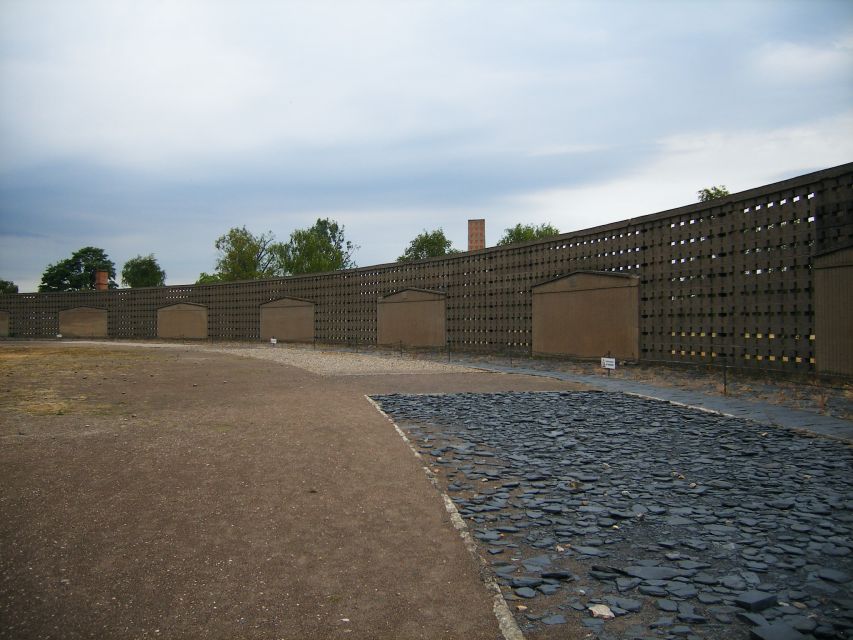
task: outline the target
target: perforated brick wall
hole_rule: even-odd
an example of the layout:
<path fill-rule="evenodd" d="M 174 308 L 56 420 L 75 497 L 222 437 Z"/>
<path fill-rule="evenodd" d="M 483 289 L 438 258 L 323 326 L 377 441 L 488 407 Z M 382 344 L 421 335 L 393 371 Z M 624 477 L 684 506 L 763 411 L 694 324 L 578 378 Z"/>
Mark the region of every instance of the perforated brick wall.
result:
<path fill-rule="evenodd" d="M 483 350 L 528 349 L 531 343 L 532 285 L 578 270 L 612 271 L 640 276 L 640 357 L 646 360 L 725 361 L 736 366 L 808 371 L 813 369 L 815 334 L 812 263 L 814 254 L 853 245 L 853 163 L 714 200 L 533 242 L 408 263 L 385 264 L 340 272 L 238 283 L 69 293 L 21 294 L 0 297 L 0 310 L 10 311 L 10 334 L 23 337 L 54 336 L 58 331 L 58 311 L 81 306 L 107 309 L 111 338 L 155 338 L 157 308 L 182 301 L 208 306 L 211 339 L 259 339 L 259 305 L 286 296 L 314 301 L 317 340 L 376 342 L 377 304 L 382 296 L 410 287 L 446 292 L 448 342 L 453 349 Z"/>

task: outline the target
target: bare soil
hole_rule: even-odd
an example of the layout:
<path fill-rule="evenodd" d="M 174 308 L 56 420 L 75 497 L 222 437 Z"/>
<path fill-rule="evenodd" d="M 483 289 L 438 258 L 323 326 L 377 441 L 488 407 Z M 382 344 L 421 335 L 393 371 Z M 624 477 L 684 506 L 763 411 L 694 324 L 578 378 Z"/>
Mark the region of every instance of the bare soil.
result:
<path fill-rule="evenodd" d="M 320 376 L 290 365 L 189 348 L 160 349 L 99 345 L 4 342 L 0 344 L 0 638 L 500 638 L 488 592 L 418 460 L 364 394 L 567 389 L 573 385 L 541 378 L 482 373 Z"/>

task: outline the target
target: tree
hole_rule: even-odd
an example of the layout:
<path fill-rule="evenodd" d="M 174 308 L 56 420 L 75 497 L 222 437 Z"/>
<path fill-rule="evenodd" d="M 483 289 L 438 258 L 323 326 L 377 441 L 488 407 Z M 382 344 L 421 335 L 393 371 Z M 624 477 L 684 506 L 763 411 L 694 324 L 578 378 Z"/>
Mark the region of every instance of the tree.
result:
<path fill-rule="evenodd" d="M 95 271 L 107 271 L 109 276 L 108 287 L 112 289 L 117 287 L 115 280 L 116 273 L 115 266 L 103 249 L 92 247 L 84 247 L 73 253 L 69 258 L 50 265 L 44 271 L 39 288 L 39 292 L 91 290 L 95 289 Z"/>
<path fill-rule="evenodd" d="M 141 287 L 159 287 L 165 285 L 166 273 L 159 265 L 153 253 L 146 256 L 139 255 L 130 259 L 124 264 L 121 275 L 121 280 L 124 285 L 132 288 Z"/>
<path fill-rule="evenodd" d="M 425 230 L 414 238 L 401 256 L 396 259 L 400 262 L 408 262 L 427 258 L 459 253 L 459 251 L 451 247 L 452 243 L 445 235 L 442 228 L 429 232 Z"/>
<path fill-rule="evenodd" d="M 287 275 L 333 271 L 351 268 L 356 266 L 351 254 L 358 248 L 345 238 L 343 226 L 339 226 L 335 221 L 326 218 L 317 220 L 312 227 L 293 231 L 288 242 L 275 247 L 280 272 Z"/>
<path fill-rule="evenodd" d="M 0 280 L 0 294 L 11 294 L 18 293 L 18 287 L 13 281 Z"/>
<path fill-rule="evenodd" d="M 560 231 L 549 223 L 543 223 L 539 225 L 525 224 L 518 223 L 513 227 L 505 229 L 504 234 L 497 244 L 503 246 L 515 243 L 548 238 L 559 235 Z"/>
<path fill-rule="evenodd" d="M 724 197 L 730 195 L 730 194 L 725 185 L 721 185 L 717 186 L 713 186 L 709 188 L 704 188 L 696 192 L 700 202 L 708 202 L 708 201 Z"/>
<path fill-rule="evenodd" d="M 215 247 L 219 253 L 216 262 L 216 270 L 213 274 L 201 273 L 197 282 L 199 284 L 273 277 L 278 274 L 277 257 L 275 238 L 271 231 L 256 236 L 244 227 L 238 228 L 234 227 L 216 240 Z"/>

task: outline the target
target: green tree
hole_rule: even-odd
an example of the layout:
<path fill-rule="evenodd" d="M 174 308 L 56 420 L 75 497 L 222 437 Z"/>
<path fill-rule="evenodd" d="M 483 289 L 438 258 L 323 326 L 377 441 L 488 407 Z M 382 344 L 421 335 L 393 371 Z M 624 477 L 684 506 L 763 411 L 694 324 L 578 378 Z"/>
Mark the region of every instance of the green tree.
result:
<path fill-rule="evenodd" d="M 199 284 L 244 280 L 272 277 L 278 274 L 276 243 L 275 238 L 271 231 L 257 236 L 253 234 L 244 227 L 238 228 L 234 227 L 216 240 L 215 247 L 219 253 L 215 265 L 216 269 L 213 274 L 201 273 L 197 282 Z"/>
<path fill-rule="evenodd" d="M 11 294 L 18 293 L 18 287 L 13 281 L 0 280 L 0 294 Z"/>
<path fill-rule="evenodd" d="M 709 188 L 704 188 L 696 192 L 700 202 L 708 202 L 708 201 L 724 197 L 730 195 L 728 190 L 723 184 L 718 186 L 713 186 Z"/>
<path fill-rule="evenodd" d="M 107 271 L 109 276 L 108 288 L 118 288 L 115 279 L 116 273 L 115 266 L 103 249 L 92 247 L 84 247 L 73 253 L 69 258 L 49 265 L 43 273 L 41 283 L 39 287 L 39 292 L 91 290 L 95 289 L 95 272 L 100 270 Z"/>
<path fill-rule="evenodd" d="M 293 231 L 288 242 L 275 247 L 280 272 L 287 275 L 333 271 L 356 267 L 352 254 L 358 247 L 344 237 L 344 226 L 340 226 L 334 221 L 326 218 L 317 220 L 312 227 Z"/>
<path fill-rule="evenodd" d="M 497 244 L 503 246 L 515 243 L 548 238 L 559 235 L 560 231 L 555 227 L 549 223 L 543 223 L 539 225 L 525 224 L 518 223 L 513 227 L 505 229 L 504 234 Z"/>
<path fill-rule="evenodd" d="M 121 280 L 124 285 L 131 288 L 142 287 L 156 287 L 165 286 L 166 272 L 161 268 L 153 254 L 145 256 L 139 255 L 130 259 L 124 264 L 121 275 Z"/>
<path fill-rule="evenodd" d="M 425 230 L 414 238 L 401 256 L 396 259 L 400 262 L 408 262 L 427 258 L 459 253 L 459 251 L 452 248 L 452 243 L 445 235 L 442 228 L 429 232 Z"/>

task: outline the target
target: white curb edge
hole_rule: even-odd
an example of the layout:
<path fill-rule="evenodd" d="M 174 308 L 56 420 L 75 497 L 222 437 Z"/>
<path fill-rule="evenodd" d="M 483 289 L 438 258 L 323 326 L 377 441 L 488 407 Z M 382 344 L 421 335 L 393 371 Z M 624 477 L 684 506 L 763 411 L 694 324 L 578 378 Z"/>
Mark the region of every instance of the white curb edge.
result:
<path fill-rule="evenodd" d="M 481 577 L 488 591 L 493 594 L 493 611 L 505 640 L 524 640 L 524 635 L 515 620 L 504 598 L 499 586 L 488 570 L 488 566 L 478 552 L 476 543 L 472 537 L 464 520 L 450 497 L 441 490 L 436 475 L 425 463 L 422 467 L 425 474 L 441 496 L 452 523 L 462 539 L 465 547 L 478 564 Z M 366 398 L 371 405 L 393 425 L 398 434 L 411 450 L 418 460 L 423 462 L 423 458 L 400 427 L 388 416 L 374 400 L 365 394 Z"/>

